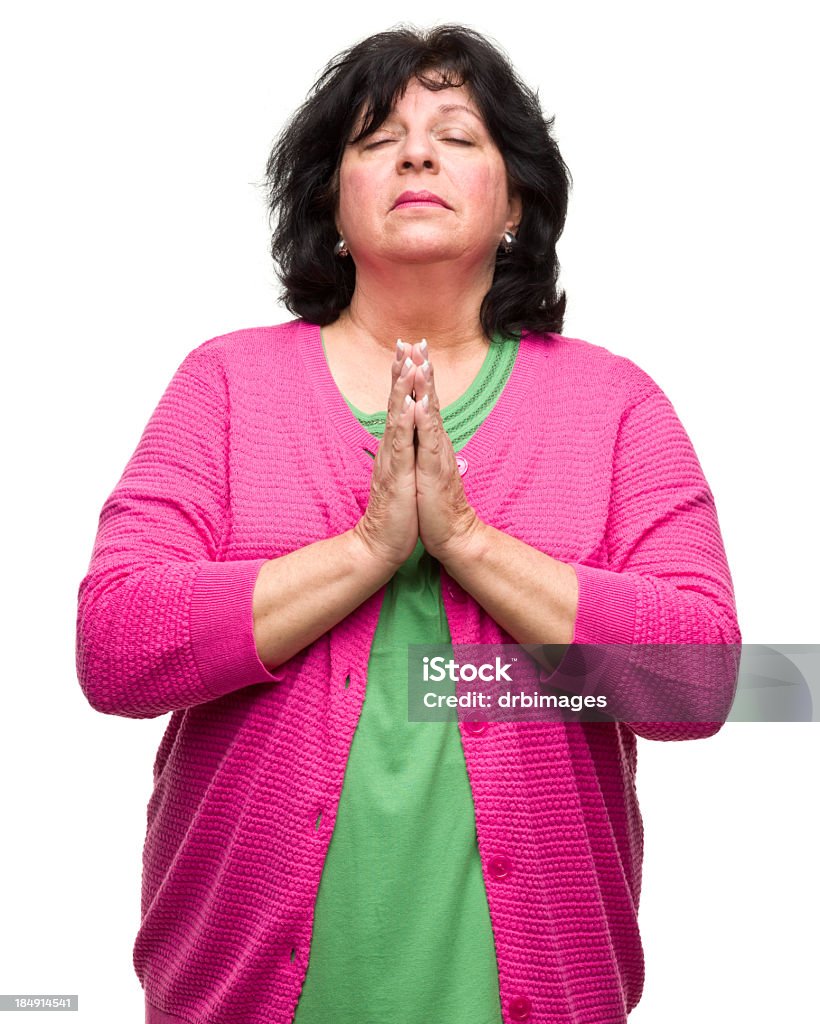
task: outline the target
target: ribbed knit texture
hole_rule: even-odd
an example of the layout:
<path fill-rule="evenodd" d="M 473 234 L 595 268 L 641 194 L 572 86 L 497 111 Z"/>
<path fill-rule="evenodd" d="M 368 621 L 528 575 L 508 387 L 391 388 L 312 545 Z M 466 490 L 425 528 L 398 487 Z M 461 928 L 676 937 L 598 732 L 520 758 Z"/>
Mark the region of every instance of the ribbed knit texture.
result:
<path fill-rule="evenodd" d="M 167 386 L 117 484 L 103 505 L 89 569 L 78 588 L 77 673 L 88 703 L 103 713 L 144 719 L 173 712 L 155 759 L 143 858 L 142 918 L 132 957 L 146 995 L 148 1024 L 290 1024 L 308 962 L 314 903 L 333 826 L 348 753 L 364 697 L 368 657 L 385 587 L 273 673 L 261 665 L 253 639 L 252 598 L 263 562 L 353 527 L 367 507 L 375 438 L 356 420 L 328 371 L 317 325 L 296 321 L 212 337 L 188 354 Z M 714 500 L 688 436 L 664 392 L 634 362 L 580 339 L 523 333 L 518 360 L 495 407 L 460 452 L 466 496 L 484 521 L 573 566 L 580 584 L 574 642 L 588 644 L 740 644 L 741 636 Z M 504 1019 L 535 1024 L 622 1024 L 640 997 L 645 969 L 637 920 L 644 836 L 635 788 L 637 736 L 667 740 L 709 736 L 720 726 L 703 722 L 491 722 L 480 732 L 459 728 L 476 811 L 476 825 L 496 948 Z M 442 593 L 453 643 L 515 643 L 442 568 Z M 715 686 L 735 688 L 728 674 L 704 689 L 704 709 Z"/>

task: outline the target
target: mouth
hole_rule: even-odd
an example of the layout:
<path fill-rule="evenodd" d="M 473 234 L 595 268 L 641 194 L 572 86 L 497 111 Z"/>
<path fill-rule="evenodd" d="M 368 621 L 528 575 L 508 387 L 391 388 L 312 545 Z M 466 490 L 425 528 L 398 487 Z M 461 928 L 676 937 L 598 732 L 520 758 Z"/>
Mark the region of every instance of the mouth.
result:
<path fill-rule="evenodd" d="M 440 207 L 446 209 L 452 208 L 440 197 L 431 192 L 425 191 L 416 192 L 406 191 L 397 198 L 392 208 L 395 209 L 405 207 Z"/>

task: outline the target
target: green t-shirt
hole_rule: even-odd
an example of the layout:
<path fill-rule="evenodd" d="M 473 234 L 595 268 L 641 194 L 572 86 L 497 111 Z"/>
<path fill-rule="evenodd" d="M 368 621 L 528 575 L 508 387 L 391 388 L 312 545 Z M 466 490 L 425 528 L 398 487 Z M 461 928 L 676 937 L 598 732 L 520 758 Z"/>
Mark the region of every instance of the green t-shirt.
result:
<path fill-rule="evenodd" d="M 337 816 L 317 895 L 309 964 L 293 1021 L 301 1024 L 502 1024 L 498 971 L 490 916 L 477 842 L 473 800 L 457 722 L 408 722 L 407 645 L 413 643 L 452 643 L 441 595 L 439 563 L 428 555 L 419 538 L 416 549 L 388 583 L 369 658 L 366 695 L 349 754 Z M 464 394 L 440 412 L 455 452 L 465 445 L 495 404 L 512 369 L 518 350 L 518 338 L 504 341 L 495 336 L 477 376 Z M 387 412 L 366 414 L 346 403 L 370 434 L 382 438 Z"/>

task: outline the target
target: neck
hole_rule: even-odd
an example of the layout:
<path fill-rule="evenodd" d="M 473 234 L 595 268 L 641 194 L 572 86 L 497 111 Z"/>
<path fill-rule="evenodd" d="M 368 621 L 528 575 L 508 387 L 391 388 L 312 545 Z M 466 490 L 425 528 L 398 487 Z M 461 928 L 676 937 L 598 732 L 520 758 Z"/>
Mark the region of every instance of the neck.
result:
<path fill-rule="evenodd" d="M 492 269 L 478 278 L 473 267 L 470 275 L 454 273 L 454 263 L 426 264 L 391 264 L 386 268 L 357 264 L 356 286 L 349 306 L 339 317 L 340 326 L 359 337 L 366 336 L 369 342 L 392 353 L 399 338 L 408 345 L 426 338 L 430 352 L 456 361 L 489 345 L 479 320 L 480 305 L 492 282 Z"/>

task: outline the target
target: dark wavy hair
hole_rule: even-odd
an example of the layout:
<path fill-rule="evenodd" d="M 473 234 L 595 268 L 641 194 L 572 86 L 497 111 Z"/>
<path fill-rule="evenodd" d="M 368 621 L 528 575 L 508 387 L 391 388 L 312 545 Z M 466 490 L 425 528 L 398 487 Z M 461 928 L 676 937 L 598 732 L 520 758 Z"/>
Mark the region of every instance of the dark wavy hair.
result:
<path fill-rule="evenodd" d="M 462 25 L 446 24 L 425 31 L 403 26 L 368 37 L 333 58 L 317 79 L 303 105 L 293 114 L 274 144 L 267 162 L 265 180 L 269 225 L 276 219 L 270 251 L 284 290 L 279 296 L 288 310 L 307 321 L 323 325 L 333 322 L 350 303 L 355 284 L 354 259 L 334 256 L 339 168 L 347 142 L 357 142 L 381 126 L 413 77 L 431 90 L 468 84 L 490 134 L 504 160 L 510 187 L 519 191 L 522 201 L 522 217 L 511 253 L 498 253 L 492 284 L 481 303 L 480 320 L 486 336 L 511 337 L 522 330 L 561 333 L 567 297 L 557 286 L 560 267 L 555 248 L 564 226 L 572 178 L 551 132 L 554 120 L 543 115 L 537 95 L 521 81 L 506 55 L 479 33 Z M 363 119 L 355 139 L 350 136 L 361 115 Z"/>

